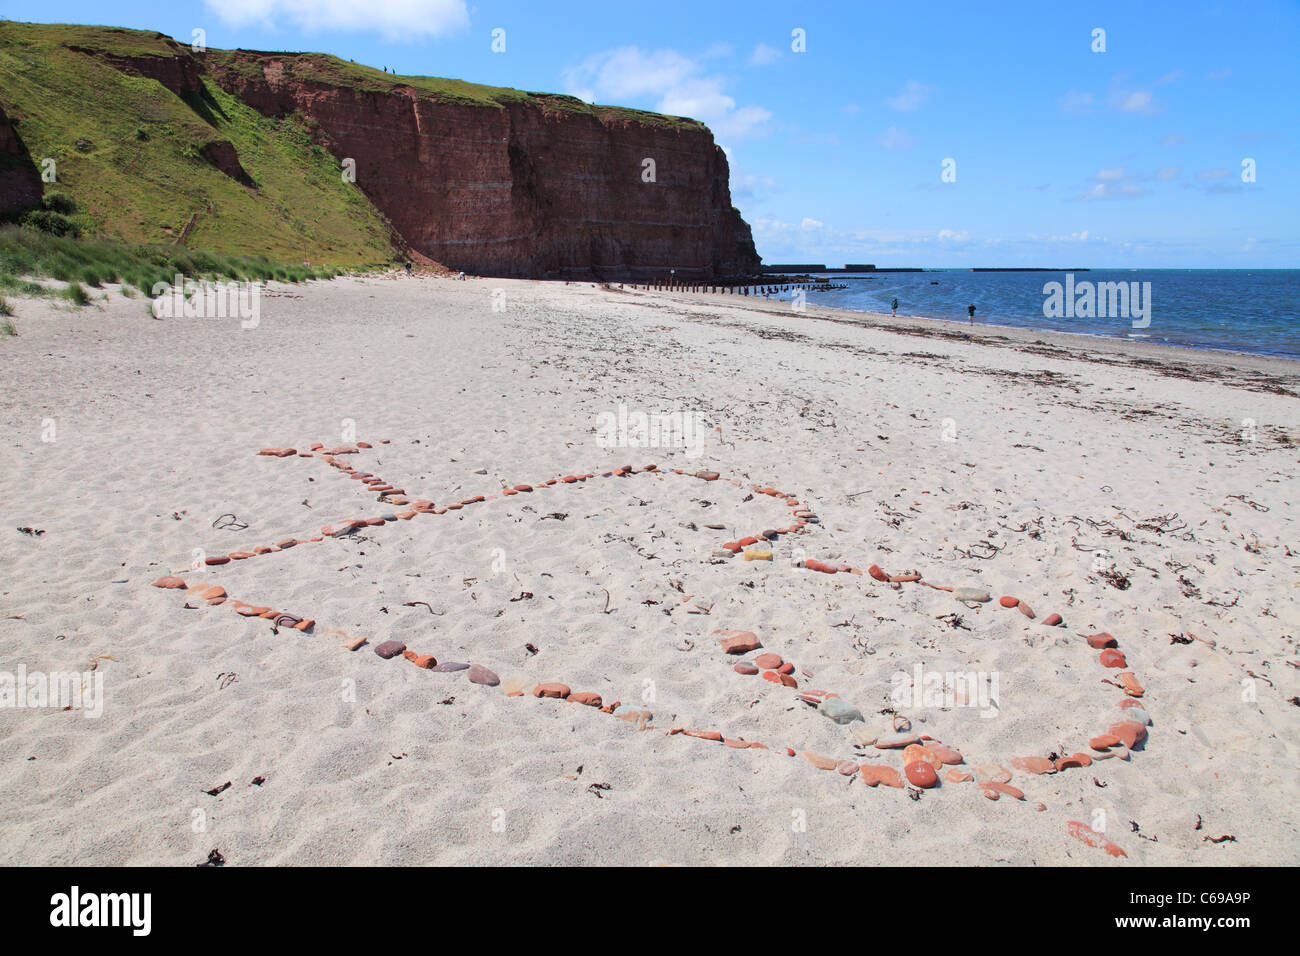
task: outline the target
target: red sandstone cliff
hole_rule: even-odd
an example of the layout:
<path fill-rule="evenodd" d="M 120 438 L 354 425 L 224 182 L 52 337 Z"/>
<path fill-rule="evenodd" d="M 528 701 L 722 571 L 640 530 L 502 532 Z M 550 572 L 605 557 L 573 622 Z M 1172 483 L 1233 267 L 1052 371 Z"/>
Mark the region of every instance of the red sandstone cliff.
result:
<path fill-rule="evenodd" d="M 318 140 L 338 157 L 355 159 L 357 184 L 415 250 L 450 267 L 491 276 L 625 280 L 663 276 L 674 268 L 681 279 L 757 273 L 760 265 L 748 226 L 730 203 L 728 163 L 705 126 L 693 123 L 654 123 L 649 115 L 617 110 L 603 114 L 564 108 L 576 101 L 539 94 L 522 95 L 506 104 L 479 104 L 399 85 L 381 91 L 302 76 L 298 61 L 319 55 L 239 52 L 208 55 L 206 67 L 221 86 L 268 116 L 297 111 L 319 124 Z M 656 182 L 643 182 L 643 160 L 654 159 Z"/>

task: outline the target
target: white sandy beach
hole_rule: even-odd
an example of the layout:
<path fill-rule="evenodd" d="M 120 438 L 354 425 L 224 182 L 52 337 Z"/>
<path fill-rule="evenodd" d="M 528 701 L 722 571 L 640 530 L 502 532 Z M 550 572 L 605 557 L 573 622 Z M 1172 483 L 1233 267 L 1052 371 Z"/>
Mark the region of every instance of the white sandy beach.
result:
<path fill-rule="evenodd" d="M 0 338 L 0 671 L 102 673 L 103 716 L 46 707 L 0 708 L 0 864 L 198 864 L 216 847 L 230 864 L 541 864 L 1294 865 L 1300 862 L 1300 648 L 1296 363 L 1004 329 L 835 313 L 756 300 L 519 281 L 398 277 L 270 287 L 254 330 L 233 319 L 153 319 L 141 297 L 81 309 L 16 299 L 18 337 Z M 891 732 L 893 676 L 922 672 L 997 675 L 998 715 L 967 706 L 899 706 L 913 730 L 961 751 L 965 767 L 1004 766 L 1024 798 L 985 799 L 979 783 L 943 781 L 931 790 L 870 786 L 784 749 L 903 770 L 901 752 L 858 743 Z M 346 461 L 440 507 L 512 485 L 593 472 L 595 476 L 191 572 L 193 548 L 210 556 L 321 535 L 321 527 L 398 510 L 318 458 L 257 456 L 261 448 L 353 445 L 371 443 Z M 1124 692 L 1083 636 L 1110 632 L 1144 690 L 1148 738 L 1128 754 L 1042 776 L 1012 767 L 1012 758 L 1090 753 L 1089 741 L 1123 718 Z M 676 448 L 604 448 L 597 428 L 621 404 L 643 413 L 700 412 L 711 428 L 698 458 Z M 798 690 L 737 672 L 711 632 L 722 627 L 755 632 L 766 650 L 794 663 Z M 821 520 L 774 542 L 772 562 L 710 557 L 722 543 L 791 524 L 791 508 L 751 484 L 793 495 Z M 225 588 L 231 598 L 316 620 L 309 634 L 150 584 L 169 574 Z M 992 602 L 968 607 L 941 590 L 792 567 L 800 557 L 922 575 L 936 585 L 988 589 Z M 388 639 L 440 660 L 482 664 L 502 677 L 496 688 L 372 653 Z M 533 697 L 534 684 L 553 681 L 653 712 L 647 728 L 569 701 Z M 866 717 L 842 727 L 798 699 L 806 689 L 832 690 Z M 1071 820 L 1101 829 L 1123 858 L 1070 836 Z M 670 731 L 679 727 L 767 745 L 744 750 Z M 661 472 L 604 478 L 603 471 L 653 463 Z M 998 605 L 1005 594 L 1033 605 L 1036 620 Z M 664 472 L 714 470 L 742 486 Z M 336 629 L 370 643 L 350 653 Z M 212 526 L 232 513 L 245 528 Z"/>

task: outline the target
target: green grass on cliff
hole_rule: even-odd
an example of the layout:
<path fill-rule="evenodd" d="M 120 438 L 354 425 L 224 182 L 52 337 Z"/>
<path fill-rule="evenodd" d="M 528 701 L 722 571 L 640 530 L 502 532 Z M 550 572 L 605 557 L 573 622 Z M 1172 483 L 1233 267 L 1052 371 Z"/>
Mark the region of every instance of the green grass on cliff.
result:
<path fill-rule="evenodd" d="M 510 88 L 494 87 L 448 78 L 397 75 L 322 53 L 281 53 L 287 74 L 301 80 L 371 92 L 386 93 L 408 87 L 435 100 L 472 106 L 501 108 L 512 105 L 534 105 L 542 109 L 635 123 L 660 128 L 692 130 L 707 130 L 704 124 L 692 119 L 620 107 L 592 105 L 568 95 L 528 92 Z M 206 55 L 214 65 L 253 77 L 261 75 L 257 60 L 269 55 L 258 51 L 211 51 Z"/>
<path fill-rule="evenodd" d="M 153 80 L 119 71 L 106 59 L 71 49 L 75 46 L 119 56 L 173 56 L 189 52 L 161 35 L 110 28 L 0 22 L 0 101 L 38 167 L 47 156 L 57 163 L 57 183 L 44 186 L 69 194 L 77 203 L 82 228 L 95 235 L 138 243 L 174 243 L 184 232 L 186 246 L 231 254 L 260 255 L 282 262 L 310 262 L 355 267 L 388 263 L 394 259 L 391 230 L 385 219 L 355 186 L 342 181 L 337 159 L 312 143 L 305 125 L 296 118 L 267 119 L 205 80 L 205 93 L 187 102 Z M 231 178 L 199 155 L 205 144 L 222 140 L 232 143 L 252 186 Z"/>

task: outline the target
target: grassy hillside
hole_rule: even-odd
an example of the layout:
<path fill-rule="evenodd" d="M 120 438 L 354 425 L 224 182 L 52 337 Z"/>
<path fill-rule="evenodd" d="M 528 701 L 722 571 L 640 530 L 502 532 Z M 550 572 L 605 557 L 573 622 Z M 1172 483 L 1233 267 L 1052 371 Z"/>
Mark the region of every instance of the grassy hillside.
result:
<path fill-rule="evenodd" d="M 391 231 L 385 219 L 355 187 L 342 181 L 336 159 L 312 143 L 304 124 L 292 116 L 281 120 L 265 118 L 205 80 L 205 95 L 181 99 L 156 81 L 123 73 L 104 59 L 70 48 L 83 47 L 124 56 L 174 56 L 180 47 L 161 35 L 109 28 L 0 22 L 0 103 L 14 120 L 36 164 L 48 156 L 57 162 L 58 189 L 74 198 L 87 233 L 131 242 L 169 243 L 184 233 L 187 246 L 226 253 L 265 256 L 276 261 L 351 266 L 377 265 L 394 259 Z M 220 139 L 232 143 L 251 184 L 242 183 L 218 169 L 199 152 Z"/>

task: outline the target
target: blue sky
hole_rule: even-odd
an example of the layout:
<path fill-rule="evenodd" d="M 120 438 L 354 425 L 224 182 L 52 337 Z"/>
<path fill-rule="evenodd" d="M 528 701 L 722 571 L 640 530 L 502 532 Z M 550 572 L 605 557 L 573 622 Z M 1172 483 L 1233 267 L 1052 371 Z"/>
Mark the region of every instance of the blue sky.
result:
<path fill-rule="evenodd" d="M 0 18 L 49 22 L 101 23 L 158 30 L 185 41 L 200 27 L 210 47 L 324 51 L 405 74 L 446 76 L 531 90 L 567 92 L 601 102 L 693 116 L 708 123 L 731 159 L 733 200 L 753 226 L 758 250 L 767 262 L 872 262 L 881 266 L 1300 267 L 1300 5 L 1296 2 L 1177 3 L 749 2 L 466 2 L 462 0 L 178 0 L 165 3 L 0 0 Z M 504 29 L 505 52 L 492 52 L 492 33 Z M 1254 160 L 1255 182 L 1242 182 L 1245 160 Z M 944 160 L 953 160 L 955 182 L 942 181 Z M 1105 52 L 1093 51 L 1097 28 L 1104 30 Z M 794 51 L 796 29 L 804 31 L 805 50 Z"/>

